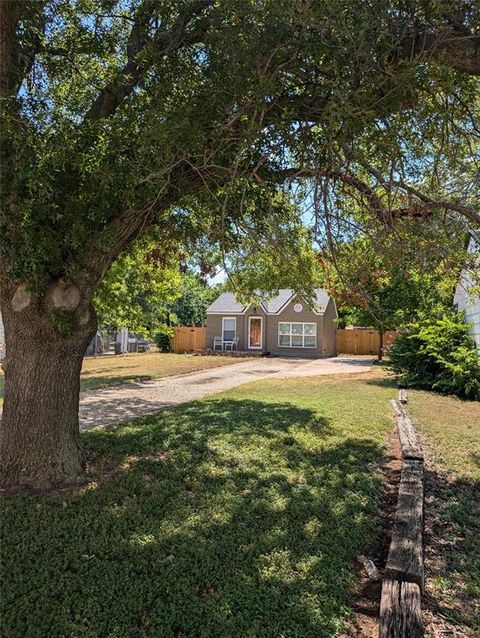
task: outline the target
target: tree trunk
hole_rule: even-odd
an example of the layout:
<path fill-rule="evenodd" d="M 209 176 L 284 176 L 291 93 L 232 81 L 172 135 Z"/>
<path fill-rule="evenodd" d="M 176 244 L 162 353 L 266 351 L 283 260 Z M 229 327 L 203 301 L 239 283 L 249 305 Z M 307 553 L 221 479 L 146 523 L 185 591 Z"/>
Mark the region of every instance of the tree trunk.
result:
<path fill-rule="evenodd" d="M 378 361 L 382 361 L 383 357 L 384 339 L 384 333 L 383 326 L 380 326 L 379 331 L 379 346 L 378 357 Z"/>
<path fill-rule="evenodd" d="M 6 358 L 3 365 L 5 373 L 5 396 L 0 431 L 0 483 L 1 487 L 24 486 L 41 489 L 74 481 L 82 475 L 85 466 L 84 457 L 80 444 L 78 414 L 80 373 L 85 350 L 96 329 L 96 318 L 93 309 L 76 301 L 76 310 L 68 312 L 62 310 L 56 315 L 46 307 L 37 303 L 19 304 L 14 309 L 11 295 L 2 295 L 2 311 L 6 340 Z"/>

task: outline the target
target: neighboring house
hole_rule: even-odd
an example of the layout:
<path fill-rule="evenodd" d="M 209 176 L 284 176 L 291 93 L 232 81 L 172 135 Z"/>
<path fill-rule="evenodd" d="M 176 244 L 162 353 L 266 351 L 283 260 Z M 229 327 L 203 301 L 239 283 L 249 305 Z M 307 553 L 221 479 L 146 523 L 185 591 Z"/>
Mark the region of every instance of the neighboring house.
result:
<path fill-rule="evenodd" d="M 238 340 L 237 349 L 243 351 L 262 352 L 286 356 L 303 356 L 326 357 L 336 354 L 336 327 L 335 320 L 338 316 L 335 302 L 324 289 L 317 289 L 314 307 L 310 308 L 291 289 L 282 289 L 277 296 L 270 300 L 262 300 L 255 304 L 244 306 L 238 302 L 232 293 L 222 293 L 207 309 L 207 325 L 206 348 L 214 350 L 214 341 L 230 342 Z"/>
<path fill-rule="evenodd" d="M 479 285 L 478 281 L 474 281 L 473 273 L 471 271 L 463 270 L 460 279 L 457 285 L 454 298 L 454 303 L 459 311 L 464 310 L 466 320 L 471 326 L 471 333 L 477 344 L 478 349 L 480 350 L 480 297 L 470 292 L 473 285 Z M 471 232 L 470 240 L 468 249 L 471 254 L 480 250 L 480 239 L 475 233 Z"/>

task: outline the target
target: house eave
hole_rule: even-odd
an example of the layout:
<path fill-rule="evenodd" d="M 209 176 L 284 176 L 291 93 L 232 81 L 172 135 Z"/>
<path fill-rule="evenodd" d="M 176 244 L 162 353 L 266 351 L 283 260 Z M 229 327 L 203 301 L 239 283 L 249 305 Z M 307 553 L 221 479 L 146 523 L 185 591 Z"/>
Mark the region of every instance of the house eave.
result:
<path fill-rule="evenodd" d="M 217 311 L 206 311 L 206 315 L 245 315 L 250 306 L 245 309 L 246 310 L 240 311 L 233 311 L 229 310 Z M 265 310 L 263 306 L 262 307 L 266 316 L 278 316 L 282 314 L 285 308 L 277 312 L 269 312 Z M 322 316 L 325 314 L 325 310 L 320 311 L 312 310 L 313 313 L 318 316 Z"/>

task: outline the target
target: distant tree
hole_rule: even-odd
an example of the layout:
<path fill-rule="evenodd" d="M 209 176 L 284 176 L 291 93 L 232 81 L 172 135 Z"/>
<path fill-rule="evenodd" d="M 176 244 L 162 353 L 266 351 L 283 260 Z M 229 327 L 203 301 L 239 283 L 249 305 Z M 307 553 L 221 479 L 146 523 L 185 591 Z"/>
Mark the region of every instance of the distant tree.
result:
<path fill-rule="evenodd" d="M 459 250 L 455 253 L 450 251 L 445 255 L 433 248 L 442 238 L 424 226 L 420 229 L 430 235 L 427 240 L 432 249 L 430 253 L 426 245 L 421 252 L 417 248 L 421 238 L 417 228 L 417 234 L 410 233 L 402 237 L 397 234 L 393 237 L 386 235 L 382 240 L 388 244 L 378 248 L 370 237 L 362 237 L 337 247 L 334 261 L 321 259 L 326 283 L 337 301 L 341 326 L 353 325 L 377 328 L 380 334 L 379 360 L 383 353 L 383 335 L 385 331 L 394 329 L 416 320 L 420 313 L 451 305 L 454 291 L 461 267 L 466 254 L 462 246 L 462 228 L 454 225 L 447 230 L 459 239 Z M 402 243 L 401 251 L 395 247 L 401 239 Z"/>
<path fill-rule="evenodd" d="M 166 324 L 168 313 L 172 303 L 181 293 L 183 276 L 180 272 L 178 258 L 173 249 L 166 259 L 157 249 L 157 240 L 155 231 L 151 231 L 146 235 L 135 241 L 115 262 L 94 295 L 94 304 L 100 326 L 127 327 L 132 331 L 144 335 L 157 332 Z"/>
<path fill-rule="evenodd" d="M 178 296 L 169 306 L 170 321 L 176 325 L 189 326 L 206 326 L 206 309 L 220 293 L 224 286 L 220 284 L 210 287 L 207 284 L 200 276 L 186 271 L 182 276 L 178 289 Z"/>

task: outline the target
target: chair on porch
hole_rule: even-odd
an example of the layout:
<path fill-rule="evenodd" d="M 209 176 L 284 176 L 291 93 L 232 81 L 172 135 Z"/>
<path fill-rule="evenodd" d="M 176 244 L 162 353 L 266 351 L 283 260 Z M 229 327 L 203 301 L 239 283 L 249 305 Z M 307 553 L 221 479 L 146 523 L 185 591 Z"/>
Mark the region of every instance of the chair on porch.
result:
<path fill-rule="evenodd" d="M 217 349 L 217 345 L 222 351 L 223 347 L 223 342 L 222 337 L 218 336 L 217 335 L 214 339 L 213 347 L 214 351 Z"/>
<path fill-rule="evenodd" d="M 234 340 L 224 341 L 223 343 L 225 350 L 226 350 L 230 349 L 231 351 L 239 349 L 238 348 L 239 338 L 238 336 L 233 339 Z"/>

